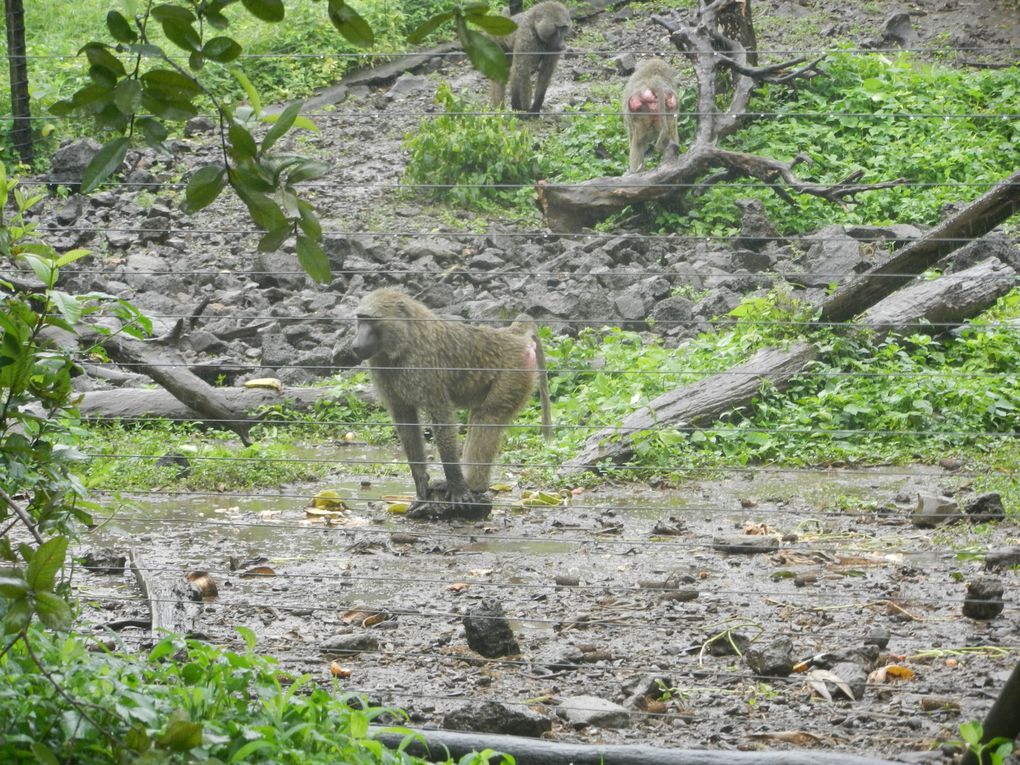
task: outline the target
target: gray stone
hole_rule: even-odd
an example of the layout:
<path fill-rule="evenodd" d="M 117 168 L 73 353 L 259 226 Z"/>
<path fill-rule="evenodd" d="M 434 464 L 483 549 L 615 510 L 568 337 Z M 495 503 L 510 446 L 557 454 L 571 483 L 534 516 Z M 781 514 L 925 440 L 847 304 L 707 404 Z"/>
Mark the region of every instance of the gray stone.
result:
<path fill-rule="evenodd" d="M 188 120 L 184 127 L 184 133 L 185 137 L 192 137 L 198 135 L 209 134 L 216 130 L 218 126 L 216 121 L 211 117 L 204 115 L 199 115 Z"/>
<path fill-rule="evenodd" d="M 575 727 L 624 728 L 630 725 L 630 714 L 627 708 L 600 697 L 588 695 L 579 695 L 562 699 L 557 708 L 557 713 Z"/>
<path fill-rule="evenodd" d="M 785 677 L 791 674 L 793 670 L 793 646 L 791 638 L 787 636 L 780 636 L 767 645 L 749 648 L 744 655 L 745 660 L 749 668 L 758 675 L 769 677 Z"/>
<path fill-rule="evenodd" d="M 863 257 L 860 242 L 846 234 L 843 226 L 836 225 L 825 227 L 812 236 L 804 237 L 802 242 L 810 247 L 794 273 L 788 273 L 788 280 L 809 287 L 824 287 L 831 283 L 840 282 L 845 275 L 857 273 L 866 268 L 867 264 Z"/>
<path fill-rule="evenodd" d="M 867 679 L 867 670 L 859 664 L 851 662 L 842 662 L 833 666 L 829 671 L 838 676 L 850 689 L 853 695 L 852 700 L 860 700 L 865 695 Z M 845 691 L 834 684 L 826 682 L 831 694 L 834 698 L 841 697 L 846 697 Z"/>
<path fill-rule="evenodd" d="M 73 192 L 80 191 L 82 178 L 86 167 L 101 146 L 98 142 L 90 138 L 73 141 L 61 147 L 52 155 L 50 172 L 46 180 L 51 187 L 61 185 L 68 187 Z"/>
<path fill-rule="evenodd" d="M 779 549 L 780 543 L 776 537 L 769 535 L 737 535 L 733 536 L 722 536 L 713 538 L 712 547 L 717 551 L 726 553 L 743 554 L 772 553 Z"/>
<path fill-rule="evenodd" d="M 198 330 L 187 333 L 186 341 L 191 349 L 197 353 L 219 353 L 225 351 L 225 344 L 218 338 L 210 332 L 202 330 Z"/>
<path fill-rule="evenodd" d="M 933 528 L 941 524 L 962 519 L 964 517 L 957 503 L 949 497 L 919 493 L 915 510 L 911 516 L 911 521 L 917 528 Z"/>
<path fill-rule="evenodd" d="M 628 51 L 620 54 L 612 58 L 611 62 L 614 67 L 617 74 L 626 77 L 630 76 L 636 70 L 636 55 L 632 52 Z"/>
<path fill-rule="evenodd" d="M 1004 592 L 1004 585 L 998 577 L 982 576 L 969 581 L 967 587 L 967 594 L 962 609 L 963 614 L 969 618 L 983 620 L 990 620 L 999 615 L 1004 609 L 1004 602 L 1002 597 Z"/>
<path fill-rule="evenodd" d="M 337 635 L 324 641 L 320 647 L 322 653 L 328 655 L 347 655 L 378 650 L 379 646 L 378 640 L 374 636 L 360 633 Z"/>
<path fill-rule="evenodd" d="M 261 252 L 256 254 L 252 261 L 250 276 L 261 288 L 277 287 L 288 291 L 299 290 L 305 287 L 308 279 L 294 255 L 280 252 Z"/>
<path fill-rule="evenodd" d="M 167 264 L 161 257 L 145 252 L 130 254 L 126 259 L 124 279 L 132 288 L 141 289 L 153 285 L 158 285 L 164 278 L 163 273 L 169 270 Z"/>
<path fill-rule="evenodd" d="M 964 507 L 964 511 L 971 521 L 978 523 L 992 521 L 1001 521 L 1005 519 L 1005 510 L 999 493 L 990 492 L 979 495 L 968 501 Z"/>
<path fill-rule="evenodd" d="M 681 296 L 671 296 L 657 302 L 653 307 L 649 314 L 652 329 L 663 334 L 672 335 L 680 334 L 688 329 L 693 318 L 693 303 L 688 299 Z"/>
<path fill-rule="evenodd" d="M 56 212 L 55 217 L 57 223 L 63 226 L 68 226 L 76 222 L 81 215 L 83 207 L 81 196 L 71 196 L 65 202 Z"/>
<path fill-rule="evenodd" d="M 408 73 L 404 73 L 397 78 L 387 93 L 388 98 L 393 99 L 422 90 L 430 86 L 430 80 L 426 77 Z"/>
<path fill-rule="evenodd" d="M 520 653 L 520 647 L 506 618 L 501 603 L 494 598 L 487 598 L 471 609 L 463 620 L 466 638 L 470 648 L 485 657 L 493 658 L 511 655 Z"/>
<path fill-rule="evenodd" d="M 477 705 L 469 704 L 451 712 L 444 716 L 441 727 L 448 730 L 476 731 L 538 738 L 552 729 L 552 720 L 525 707 L 513 708 L 494 701 L 485 701 Z"/>

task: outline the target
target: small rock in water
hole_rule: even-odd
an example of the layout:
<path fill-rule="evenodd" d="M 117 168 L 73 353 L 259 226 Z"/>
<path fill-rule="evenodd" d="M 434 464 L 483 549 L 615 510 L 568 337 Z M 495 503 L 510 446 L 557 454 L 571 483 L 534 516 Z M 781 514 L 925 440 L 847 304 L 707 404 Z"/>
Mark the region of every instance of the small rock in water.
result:
<path fill-rule="evenodd" d="M 917 497 L 917 504 L 914 512 L 910 518 L 913 525 L 920 528 L 933 528 L 941 524 L 962 519 L 963 516 L 957 503 L 952 499 L 948 497 L 919 493 Z"/>

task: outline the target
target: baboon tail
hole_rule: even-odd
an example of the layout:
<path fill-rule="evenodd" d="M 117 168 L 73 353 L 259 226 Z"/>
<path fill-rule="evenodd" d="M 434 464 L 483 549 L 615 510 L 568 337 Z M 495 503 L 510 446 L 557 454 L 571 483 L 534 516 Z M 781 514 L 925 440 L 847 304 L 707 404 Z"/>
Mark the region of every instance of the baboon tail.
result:
<path fill-rule="evenodd" d="M 519 334 L 525 334 L 532 339 L 534 344 L 536 367 L 538 374 L 538 387 L 542 410 L 542 436 L 547 440 L 551 439 L 553 434 L 551 416 L 551 402 L 549 394 L 545 356 L 535 321 L 525 313 L 520 313 L 511 326 L 510 330 Z"/>

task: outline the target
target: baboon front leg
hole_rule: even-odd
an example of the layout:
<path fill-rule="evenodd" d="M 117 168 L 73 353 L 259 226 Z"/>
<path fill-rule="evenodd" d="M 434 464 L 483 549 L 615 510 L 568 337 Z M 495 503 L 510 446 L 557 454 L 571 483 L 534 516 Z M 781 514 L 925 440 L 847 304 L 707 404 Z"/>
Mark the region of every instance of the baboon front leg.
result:
<path fill-rule="evenodd" d="M 416 503 L 427 500 L 429 483 L 429 478 L 426 466 L 424 438 L 421 429 L 416 409 L 411 406 L 401 405 L 391 407 L 391 414 L 414 480 L 416 495 Z"/>
<path fill-rule="evenodd" d="M 531 106 L 531 112 L 536 115 L 541 111 L 548 86 L 552 78 L 559 56 L 550 54 L 541 56 L 539 65 L 537 69 L 537 73 L 534 96 Z"/>
<path fill-rule="evenodd" d="M 531 76 L 533 69 L 529 66 L 528 55 L 514 57 L 509 76 L 509 81 L 511 101 L 511 107 L 514 111 L 523 112 L 531 107 Z"/>

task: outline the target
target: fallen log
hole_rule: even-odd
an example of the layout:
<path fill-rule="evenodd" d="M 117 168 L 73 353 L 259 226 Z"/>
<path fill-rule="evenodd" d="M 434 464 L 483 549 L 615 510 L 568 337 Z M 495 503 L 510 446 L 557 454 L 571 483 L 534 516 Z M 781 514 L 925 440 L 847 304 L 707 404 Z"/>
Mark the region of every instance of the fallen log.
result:
<path fill-rule="evenodd" d="M 181 402 L 210 422 L 218 422 L 221 426 L 236 432 L 245 446 L 252 444 L 250 436 L 250 419 L 229 406 L 219 391 L 185 368 L 183 361 L 173 362 L 166 354 L 153 351 L 143 342 L 116 336 L 96 335 L 88 339 L 92 342 L 102 345 L 111 359 L 122 364 L 130 364 L 134 369 L 147 375 Z"/>
<path fill-rule="evenodd" d="M 130 549 L 129 554 L 129 564 L 150 611 L 150 631 L 154 641 L 160 640 L 167 632 L 183 635 L 191 635 L 196 633 L 196 624 L 201 612 L 201 605 L 190 598 L 190 587 L 180 571 L 161 572 L 150 566 L 142 554 L 136 549 Z"/>
<path fill-rule="evenodd" d="M 884 263 L 853 279 L 828 297 L 822 307 L 821 320 L 833 322 L 846 321 L 865 310 L 901 287 L 907 279 L 922 272 L 942 258 L 969 241 L 981 237 L 1016 213 L 1020 212 L 1020 170 L 970 204 L 929 231 L 922 237 L 898 250 Z"/>
<path fill-rule="evenodd" d="M 931 280 L 912 284 L 882 300 L 864 312 L 858 319 L 859 324 L 881 333 L 910 330 L 924 331 L 926 323 L 937 325 L 940 332 L 960 323 L 992 306 L 998 298 L 1007 293 L 1017 282 L 1017 273 L 1009 266 L 995 259 L 990 259 L 968 269 Z"/>
<path fill-rule="evenodd" d="M 83 420 L 118 419 L 144 419 L 197 420 L 212 426 L 223 426 L 222 421 L 209 419 L 206 415 L 192 408 L 163 389 L 121 389 L 84 392 L 77 408 Z M 285 389 L 282 393 L 274 390 L 231 387 L 216 389 L 222 400 L 234 411 L 241 412 L 246 421 L 258 420 L 258 408 L 269 405 L 282 404 L 294 409 L 302 411 L 338 395 L 338 388 L 303 388 Z"/>
<path fill-rule="evenodd" d="M 629 461 L 635 454 L 634 435 L 658 426 L 675 427 L 695 427 L 715 420 L 724 412 L 748 406 L 766 382 L 781 390 L 817 355 L 814 346 L 808 343 L 799 343 L 789 349 L 767 348 L 760 350 L 745 363 L 660 396 L 627 417 L 619 428 L 607 428 L 590 437 L 582 451 L 562 468 L 564 476 L 598 468 L 598 464 L 607 460 L 620 464 Z"/>
<path fill-rule="evenodd" d="M 645 745 L 614 745 L 565 743 L 500 734 L 413 729 L 414 739 L 373 725 L 372 736 L 392 749 L 406 744 L 405 750 L 410 754 L 425 757 L 451 757 L 455 761 L 467 754 L 488 749 L 512 755 L 516 761 L 533 765 L 685 765 L 893 765 L 887 761 L 850 754 L 809 750 L 759 751 L 662 749 Z"/>

